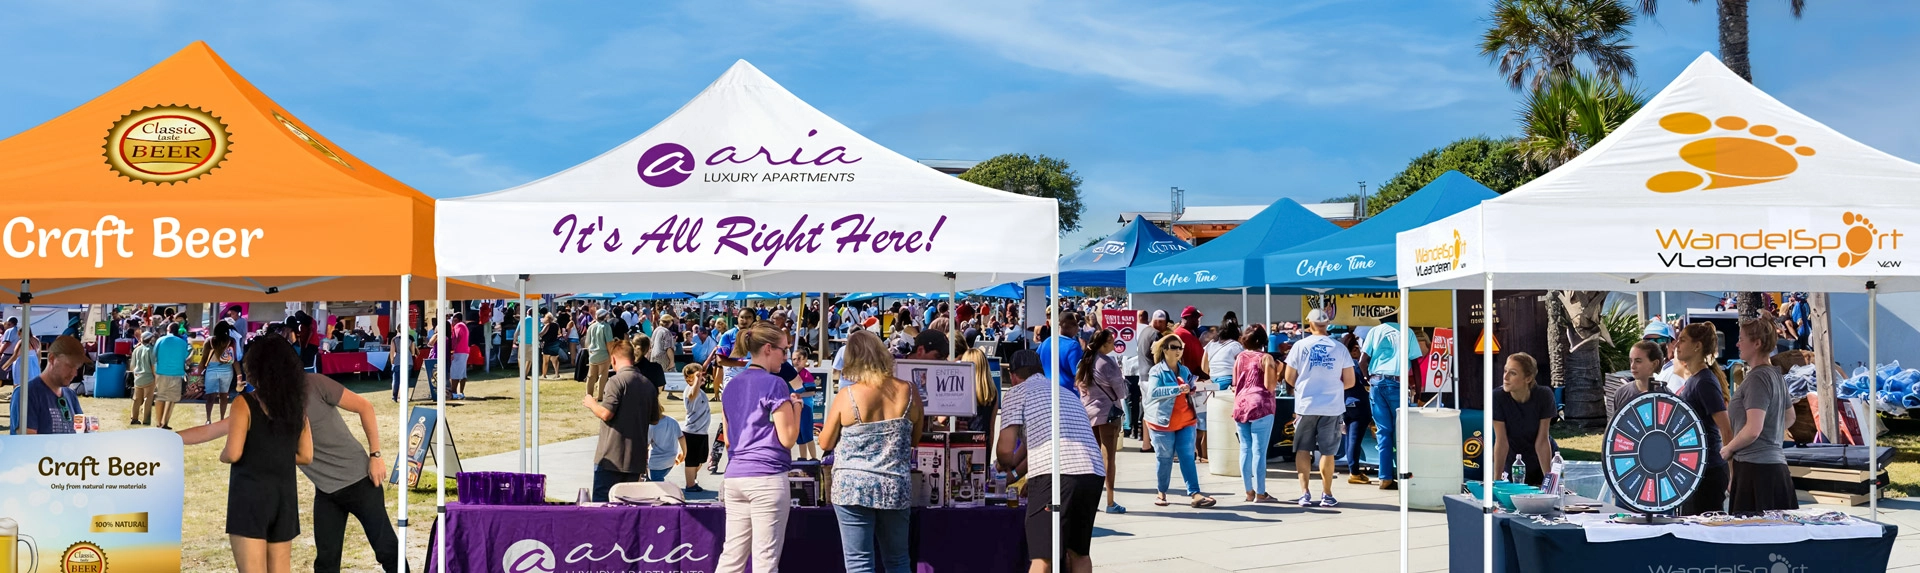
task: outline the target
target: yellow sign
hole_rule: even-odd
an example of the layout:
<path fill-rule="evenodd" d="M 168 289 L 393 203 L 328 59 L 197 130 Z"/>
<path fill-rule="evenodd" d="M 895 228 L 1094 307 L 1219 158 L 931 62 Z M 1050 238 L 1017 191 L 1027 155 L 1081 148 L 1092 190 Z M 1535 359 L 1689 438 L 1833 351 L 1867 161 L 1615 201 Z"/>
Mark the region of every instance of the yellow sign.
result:
<path fill-rule="evenodd" d="M 98 515 L 93 516 L 91 521 L 90 532 L 97 533 L 147 533 L 149 526 L 149 518 L 146 512 Z"/>
<path fill-rule="evenodd" d="M 1302 296 L 1302 316 L 1316 308 L 1326 311 L 1334 320 L 1333 324 L 1348 326 L 1376 326 L 1381 324 L 1381 318 L 1397 315 L 1400 301 L 1397 291 L 1375 293 Z M 1412 318 L 1409 326 L 1420 327 L 1451 327 L 1452 303 L 1450 291 L 1413 291 L 1410 312 Z"/>
<path fill-rule="evenodd" d="M 1497 338 L 1490 335 L 1490 329 L 1483 329 L 1480 336 L 1475 346 L 1475 354 L 1486 354 L 1488 343 L 1491 343 L 1493 353 L 1498 354 L 1500 349 Z"/>
<path fill-rule="evenodd" d="M 107 163 L 119 174 L 141 183 L 175 183 L 191 180 L 206 174 L 219 166 L 230 148 L 229 135 L 225 124 L 212 114 L 195 107 L 170 105 L 149 107 L 129 113 L 114 123 L 108 133 L 105 148 Z"/>

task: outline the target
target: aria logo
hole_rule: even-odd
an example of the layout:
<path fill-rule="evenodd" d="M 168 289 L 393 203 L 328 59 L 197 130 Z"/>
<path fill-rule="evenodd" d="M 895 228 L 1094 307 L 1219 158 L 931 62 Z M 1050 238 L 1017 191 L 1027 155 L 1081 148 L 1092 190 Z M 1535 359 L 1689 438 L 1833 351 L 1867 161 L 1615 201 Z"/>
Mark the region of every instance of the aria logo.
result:
<path fill-rule="evenodd" d="M 861 157 L 848 157 L 846 146 L 834 146 L 816 154 L 796 145 L 786 158 L 778 158 L 776 152 L 763 145 L 743 158 L 738 155 L 744 151 L 735 145 L 722 147 L 707 155 L 703 161 L 697 159 L 693 151 L 679 143 L 665 142 L 649 147 L 637 160 L 636 170 L 642 181 L 654 187 L 665 188 L 678 185 L 692 176 L 698 164 L 710 167 L 759 162 L 772 167 L 805 165 L 823 167 L 835 164 L 852 164 L 861 161 Z M 706 181 L 727 183 L 780 182 L 852 182 L 853 173 L 724 172 L 706 175 Z M 810 138 L 818 134 L 816 128 L 805 135 Z"/>
<path fill-rule="evenodd" d="M 505 552 L 502 563 L 504 571 L 508 573 L 553 573 L 556 569 L 556 561 L 554 553 L 550 547 L 540 541 L 532 539 L 523 539 L 509 546 Z"/>

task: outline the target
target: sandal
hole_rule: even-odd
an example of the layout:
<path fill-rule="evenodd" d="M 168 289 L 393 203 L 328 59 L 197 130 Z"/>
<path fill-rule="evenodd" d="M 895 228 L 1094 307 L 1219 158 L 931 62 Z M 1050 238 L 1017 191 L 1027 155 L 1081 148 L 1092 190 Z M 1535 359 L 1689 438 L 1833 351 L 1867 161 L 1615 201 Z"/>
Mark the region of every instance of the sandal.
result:
<path fill-rule="evenodd" d="M 1256 498 L 1254 492 L 1246 492 L 1244 501 L 1249 502 L 1254 502 Z"/>
<path fill-rule="evenodd" d="M 1154 501 L 1154 505 L 1162 507 L 1170 506 L 1170 502 L 1166 498 L 1164 494 L 1162 494 Z"/>
<path fill-rule="evenodd" d="M 1281 503 L 1278 499 L 1266 494 L 1260 494 L 1253 500 L 1257 503 Z"/>
<path fill-rule="evenodd" d="M 1213 498 L 1203 495 L 1198 495 L 1190 505 L 1194 508 L 1210 508 L 1216 506 L 1218 501 Z"/>

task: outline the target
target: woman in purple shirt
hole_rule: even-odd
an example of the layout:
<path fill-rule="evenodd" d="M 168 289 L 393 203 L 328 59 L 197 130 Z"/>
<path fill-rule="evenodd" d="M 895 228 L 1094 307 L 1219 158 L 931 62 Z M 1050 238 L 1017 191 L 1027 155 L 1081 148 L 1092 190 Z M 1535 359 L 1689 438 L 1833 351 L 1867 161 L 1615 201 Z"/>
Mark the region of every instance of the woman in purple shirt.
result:
<path fill-rule="evenodd" d="M 744 573 L 751 553 L 754 573 L 778 572 L 791 501 L 786 475 L 791 465 L 790 451 L 799 437 L 799 400 L 786 382 L 775 374 L 786 361 L 791 347 L 786 334 L 764 323 L 740 331 L 736 345 L 745 348 L 748 367 L 726 384 L 721 394 L 728 437 L 727 446 L 728 461 L 721 498 L 726 510 L 726 535 L 717 573 Z"/>

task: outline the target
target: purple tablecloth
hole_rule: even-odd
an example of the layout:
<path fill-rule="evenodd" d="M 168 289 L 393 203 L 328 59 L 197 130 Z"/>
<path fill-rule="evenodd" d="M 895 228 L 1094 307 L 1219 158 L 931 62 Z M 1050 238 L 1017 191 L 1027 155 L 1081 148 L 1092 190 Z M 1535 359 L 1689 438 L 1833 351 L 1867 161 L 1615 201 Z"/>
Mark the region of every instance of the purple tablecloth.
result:
<path fill-rule="evenodd" d="M 724 509 L 718 506 L 651 507 L 487 506 L 452 503 L 446 508 L 449 572 L 565 573 L 573 571 L 706 573 L 715 570 L 724 536 Z M 997 508 L 913 509 L 911 541 L 918 573 L 987 573 L 1027 570 L 1023 509 Z M 834 573 L 844 571 L 837 521 L 831 508 L 795 508 L 790 516 L 781 570 Z M 437 566 L 430 538 L 426 571 Z"/>

